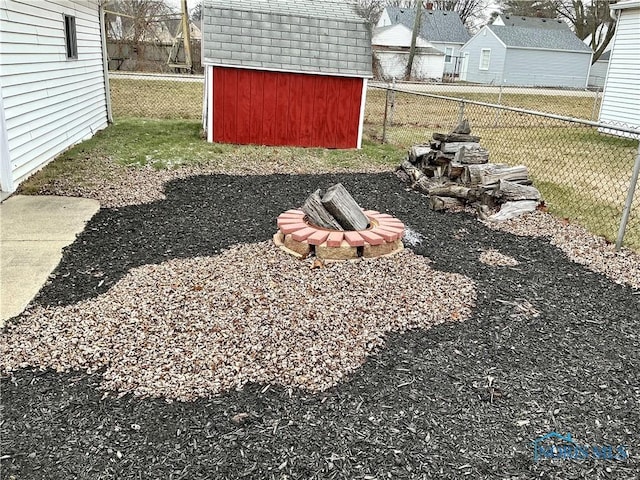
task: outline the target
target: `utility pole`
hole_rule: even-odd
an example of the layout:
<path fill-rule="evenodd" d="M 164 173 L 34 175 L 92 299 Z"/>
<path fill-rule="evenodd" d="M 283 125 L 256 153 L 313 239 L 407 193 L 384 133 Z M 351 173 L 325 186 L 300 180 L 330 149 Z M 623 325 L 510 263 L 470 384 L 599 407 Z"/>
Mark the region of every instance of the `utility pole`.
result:
<path fill-rule="evenodd" d="M 416 1 L 416 12 L 414 25 L 413 27 L 411 43 L 407 65 L 405 75 L 405 79 L 408 80 L 410 79 L 412 72 L 413 63 L 415 55 L 417 37 L 420 29 L 421 21 L 422 8 L 422 4 L 421 0 Z"/>
<path fill-rule="evenodd" d="M 185 62 L 189 72 L 193 73 L 193 66 L 191 53 L 190 36 L 190 29 L 189 14 L 187 4 L 187 0 L 181 0 L 182 12 L 182 32 L 183 42 L 185 54 Z"/>

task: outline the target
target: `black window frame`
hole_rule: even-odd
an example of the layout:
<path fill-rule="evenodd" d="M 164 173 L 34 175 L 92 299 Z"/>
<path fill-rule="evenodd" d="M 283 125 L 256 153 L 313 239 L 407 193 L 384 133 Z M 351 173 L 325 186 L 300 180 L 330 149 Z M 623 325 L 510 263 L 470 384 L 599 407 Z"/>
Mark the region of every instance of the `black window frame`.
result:
<path fill-rule="evenodd" d="M 63 14 L 64 27 L 65 35 L 65 41 L 66 55 L 67 59 L 78 59 L 77 40 L 77 36 L 76 17 L 71 15 Z"/>

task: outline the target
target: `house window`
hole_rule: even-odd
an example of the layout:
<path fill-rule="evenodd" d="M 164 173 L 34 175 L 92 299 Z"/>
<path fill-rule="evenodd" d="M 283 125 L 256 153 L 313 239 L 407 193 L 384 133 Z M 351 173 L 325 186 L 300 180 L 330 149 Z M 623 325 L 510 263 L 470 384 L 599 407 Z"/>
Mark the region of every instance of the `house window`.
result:
<path fill-rule="evenodd" d="M 77 46 L 77 35 L 75 17 L 68 15 L 64 15 L 65 42 L 66 44 L 66 55 L 68 59 L 78 59 Z"/>
<path fill-rule="evenodd" d="M 480 70 L 489 70 L 491 49 L 482 49 L 481 52 L 479 67 Z"/>
<path fill-rule="evenodd" d="M 452 63 L 453 52 L 453 48 L 451 47 L 446 47 L 445 50 L 445 63 Z"/>

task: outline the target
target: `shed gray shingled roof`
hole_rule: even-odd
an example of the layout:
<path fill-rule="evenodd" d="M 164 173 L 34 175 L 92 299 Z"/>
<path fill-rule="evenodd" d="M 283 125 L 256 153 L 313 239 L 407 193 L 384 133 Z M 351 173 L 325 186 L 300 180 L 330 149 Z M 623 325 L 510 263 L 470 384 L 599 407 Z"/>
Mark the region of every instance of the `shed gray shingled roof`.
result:
<path fill-rule="evenodd" d="M 347 76 L 372 77 L 371 36 L 364 19 L 355 13 L 352 3 L 344 2 L 301 0 L 206 0 L 203 6 L 203 57 L 205 64 L 282 71 Z"/>
<path fill-rule="evenodd" d="M 465 44 L 470 38 L 470 35 L 456 12 L 440 10 L 430 10 L 422 9 L 420 36 L 430 42 L 440 42 Z M 412 8 L 408 9 L 397 7 L 385 7 L 392 24 L 400 23 L 413 30 L 415 20 L 416 10 Z"/>
<path fill-rule="evenodd" d="M 520 27 L 488 25 L 488 28 L 508 47 L 538 48 L 550 50 L 571 51 L 575 51 L 588 53 L 592 50 L 586 45 L 569 29 L 543 29 L 527 27 Z"/>

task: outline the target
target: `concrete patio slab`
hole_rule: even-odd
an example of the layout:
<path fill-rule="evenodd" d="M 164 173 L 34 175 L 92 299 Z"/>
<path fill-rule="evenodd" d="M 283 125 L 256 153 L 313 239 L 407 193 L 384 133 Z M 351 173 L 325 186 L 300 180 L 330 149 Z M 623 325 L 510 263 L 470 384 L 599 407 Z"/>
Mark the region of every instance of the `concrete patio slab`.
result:
<path fill-rule="evenodd" d="M 61 260 L 63 248 L 72 243 L 85 226 L 87 222 L 99 209 L 99 202 L 88 199 L 67 197 L 14 195 L 0 204 L 0 328 L 9 319 L 21 313 L 41 288 Z"/>

